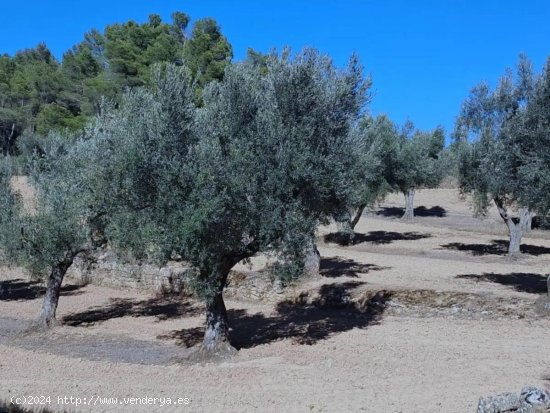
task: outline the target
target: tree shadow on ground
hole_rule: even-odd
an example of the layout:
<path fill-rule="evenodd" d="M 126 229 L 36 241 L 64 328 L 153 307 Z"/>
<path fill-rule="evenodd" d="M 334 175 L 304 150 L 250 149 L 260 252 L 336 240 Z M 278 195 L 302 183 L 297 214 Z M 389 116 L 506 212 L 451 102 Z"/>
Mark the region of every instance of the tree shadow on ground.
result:
<path fill-rule="evenodd" d="M 141 317 L 150 316 L 155 317 L 160 321 L 176 318 L 186 315 L 196 315 L 202 313 L 202 308 L 196 306 L 190 302 L 182 302 L 181 299 L 161 298 L 154 298 L 140 301 L 129 299 L 116 298 L 118 299 L 111 299 L 108 306 L 95 307 L 85 311 L 68 315 L 61 320 L 65 325 L 74 326 L 86 326 L 116 318 L 128 316 L 135 317 Z"/>
<path fill-rule="evenodd" d="M 230 333 L 230 340 L 237 349 L 249 348 L 281 340 L 290 339 L 294 344 L 311 345 L 328 338 L 336 334 L 356 328 L 364 329 L 381 321 L 387 302 L 391 297 L 391 293 L 386 291 L 375 292 L 367 299 L 360 303 L 351 301 L 351 292 L 364 282 L 349 282 L 323 285 L 320 289 L 318 297 L 310 301 L 305 293 L 296 300 L 283 301 L 276 306 L 276 315 L 268 316 L 260 313 L 249 314 L 244 310 L 228 310 L 229 324 L 235 327 Z M 200 343 L 203 339 L 204 327 L 196 327 L 183 330 L 178 330 L 157 337 L 158 339 L 175 340 L 177 345 L 191 347 Z"/>
<path fill-rule="evenodd" d="M 339 257 L 332 257 L 328 258 L 321 258 L 320 273 L 323 277 L 334 278 L 345 276 L 350 277 L 358 277 L 360 273 L 368 273 L 371 271 L 377 271 L 387 269 L 390 267 L 384 267 L 373 264 L 358 263 L 357 261 L 350 259 L 346 259 Z"/>
<path fill-rule="evenodd" d="M 441 218 L 447 216 L 447 212 L 446 209 L 440 206 L 436 206 L 429 208 L 423 207 L 425 206 L 421 206 L 414 209 L 414 213 L 415 217 L 437 217 Z M 375 214 L 386 217 L 396 217 L 400 218 L 404 215 L 405 209 L 400 207 L 381 207 Z"/>
<path fill-rule="evenodd" d="M 477 282 L 483 281 L 497 283 L 507 286 L 513 287 L 517 291 L 531 293 L 547 293 L 547 278 L 543 275 L 532 273 L 509 273 L 505 274 L 489 273 L 484 273 L 482 274 L 461 274 L 456 276 L 456 278 L 474 280 Z"/>
<path fill-rule="evenodd" d="M 442 248 L 460 251 L 464 251 L 469 252 L 473 255 L 477 256 L 484 255 L 508 255 L 509 240 L 492 240 L 490 244 L 476 244 L 452 243 L 441 245 Z M 545 254 L 550 254 L 550 248 L 535 245 L 521 244 L 520 249 L 521 253 L 531 255 L 537 256 Z"/>
<path fill-rule="evenodd" d="M 396 241 L 400 241 L 417 240 L 431 237 L 431 234 L 414 232 L 404 232 L 404 233 L 389 231 L 371 231 L 367 234 L 355 233 L 352 239 L 347 233 L 341 232 L 331 233 L 324 236 L 324 241 L 330 243 L 335 243 L 342 246 L 353 245 L 369 242 L 375 244 L 389 244 Z"/>
<path fill-rule="evenodd" d="M 46 289 L 40 281 L 29 281 L 18 279 L 1 281 L 0 282 L 0 301 L 34 300 L 41 297 L 45 294 Z M 67 296 L 83 294 L 78 290 L 83 287 L 75 285 L 66 285 L 61 287 L 61 296 Z"/>

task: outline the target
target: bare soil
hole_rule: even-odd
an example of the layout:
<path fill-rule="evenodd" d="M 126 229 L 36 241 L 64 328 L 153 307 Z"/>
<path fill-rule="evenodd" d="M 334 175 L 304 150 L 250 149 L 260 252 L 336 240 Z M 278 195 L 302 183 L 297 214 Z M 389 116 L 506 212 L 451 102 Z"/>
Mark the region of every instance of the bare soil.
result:
<path fill-rule="evenodd" d="M 404 199 L 394 195 L 378 208 L 365 214 L 356 229 L 357 235 L 351 245 L 340 245 L 332 227 L 320 229 L 318 246 L 322 256 L 321 276 L 288 288 L 274 300 L 230 299 L 226 302 L 232 327 L 232 343 L 240 350 L 237 356 L 223 362 L 197 364 L 181 361 L 201 339 L 204 317 L 201 304 L 187 298 L 159 298 L 145 292 L 65 284 L 58 312 L 61 325 L 44 334 L 28 330 L 40 307 L 43 287 L 17 268 L 0 268 L 0 399 L 7 401 L 13 396 L 51 396 L 51 411 L 136 412 L 209 411 L 324 412 L 474 412 L 479 396 L 518 390 L 527 384 L 547 387 L 550 368 L 550 320 L 538 307 L 546 292 L 546 275 L 550 262 L 550 232 L 534 230 L 523 239 L 522 257 L 512 260 L 506 256 L 506 229 L 492 209 L 485 220 L 473 218 L 467 200 L 459 199 L 454 189 L 418 190 L 415 202 L 418 215 L 413 222 L 400 221 Z M 120 405 L 124 397 L 190 398 L 189 405 Z M 58 396 L 118 398 L 118 405 L 108 405 L 57 405 Z M 267 258 L 257 257 L 250 266 L 239 266 L 240 273 L 257 270 Z"/>

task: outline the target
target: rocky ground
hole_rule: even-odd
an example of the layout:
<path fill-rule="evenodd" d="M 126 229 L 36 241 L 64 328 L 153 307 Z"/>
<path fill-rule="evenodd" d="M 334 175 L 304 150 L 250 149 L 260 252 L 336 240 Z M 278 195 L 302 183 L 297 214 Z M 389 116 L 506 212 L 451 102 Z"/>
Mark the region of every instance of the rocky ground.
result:
<path fill-rule="evenodd" d="M 14 396 L 51 396 L 50 411 L 239 411 L 340 412 L 352 411 L 417 412 L 475 412 L 479 397 L 522 389 L 526 384 L 546 388 L 550 371 L 550 320 L 542 308 L 550 259 L 550 232 L 534 230 L 523 241 L 523 257 L 511 261 L 505 254 L 506 229 L 492 210 L 486 220 L 472 218 L 467 201 L 458 198 L 454 189 L 417 191 L 417 218 L 411 223 L 399 220 L 402 197 L 393 197 L 359 221 L 355 243 L 343 247 L 331 234 L 335 228 L 323 228 L 319 235 L 319 247 L 322 257 L 321 278 L 309 279 L 278 294 L 254 278 L 266 259 L 258 257 L 251 266 L 239 266 L 227 299 L 233 342 L 240 350 L 237 356 L 221 363 L 193 364 L 181 360 L 200 339 L 204 317 L 200 303 L 188 298 L 160 298 L 151 293 L 91 285 L 65 284 L 58 313 L 62 324 L 48 334 L 24 332 L 39 310 L 42 286 L 29 280 L 20 269 L 0 268 L 0 398 L 5 401 Z M 81 405 L 58 404 L 58 397 L 79 397 Z M 160 398 L 153 404 L 130 404 L 129 398 Z M 188 404 L 167 405 L 167 399 L 188 398 Z"/>

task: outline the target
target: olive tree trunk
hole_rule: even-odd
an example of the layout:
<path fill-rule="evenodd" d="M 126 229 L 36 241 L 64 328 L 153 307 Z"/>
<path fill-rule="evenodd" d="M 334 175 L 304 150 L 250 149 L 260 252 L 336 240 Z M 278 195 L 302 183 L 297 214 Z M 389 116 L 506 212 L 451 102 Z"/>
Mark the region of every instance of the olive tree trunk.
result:
<path fill-rule="evenodd" d="M 355 227 L 361 218 L 365 208 L 366 208 L 366 205 L 360 205 L 355 211 L 354 215 L 350 222 L 350 226 L 353 231 L 355 228 Z"/>
<path fill-rule="evenodd" d="M 198 352 L 201 358 L 221 358 L 235 353 L 236 349 L 230 344 L 229 337 L 229 326 L 227 312 L 223 298 L 223 292 L 230 270 L 239 261 L 224 259 L 215 266 L 209 278 L 216 281 L 216 289 L 215 293 L 206 299 L 206 327 L 202 343 L 199 348 Z"/>
<path fill-rule="evenodd" d="M 532 212 L 527 208 L 519 208 L 518 212 L 520 220 L 520 222 L 522 225 L 522 230 L 525 232 L 530 232 L 532 228 L 532 218 L 534 217 L 534 213 Z"/>
<path fill-rule="evenodd" d="M 405 193 L 404 192 L 405 198 L 405 211 L 402 217 L 402 219 L 412 220 L 414 217 L 414 200 L 415 190 L 416 189 L 412 188 Z"/>
<path fill-rule="evenodd" d="M 59 300 L 62 282 L 67 271 L 72 264 L 73 260 L 73 256 L 54 265 L 47 280 L 46 287 L 46 292 L 38 319 L 38 327 L 45 328 L 51 328 L 57 324 L 56 316 L 56 312 Z"/>
<path fill-rule="evenodd" d="M 319 276 L 320 272 L 320 267 L 321 259 L 320 254 L 317 248 L 314 240 L 312 239 L 307 246 L 306 254 L 304 260 L 304 267 L 303 272 L 305 277 L 315 277 Z"/>
<path fill-rule="evenodd" d="M 509 213 L 503 202 L 500 198 L 496 197 L 494 200 L 496 206 L 499 214 L 507 226 L 509 233 L 509 242 L 508 255 L 513 256 L 520 254 L 520 249 L 523 232 L 524 223 L 521 218 L 515 220 Z"/>
<path fill-rule="evenodd" d="M 204 336 L 200 351 L 210 356 L 225 356 L 233 353 L 237 350 L 231 346 L 228 335 L 229 331 L 229 326 L 226 308 L 224 302 L 222 292 L 218 292 L 212 297 L 207 300 L 206 305 L 206 327 Z"/>
<path fill-rule="evenodd" d="M 509 237 L 510 237 L 508 253 L 510 255 L 517 255 L 521 253 L 520 248 L 523 234 L 523 230 L 519 224 L 513 224 L 508 226 L 509 230 Z"/>

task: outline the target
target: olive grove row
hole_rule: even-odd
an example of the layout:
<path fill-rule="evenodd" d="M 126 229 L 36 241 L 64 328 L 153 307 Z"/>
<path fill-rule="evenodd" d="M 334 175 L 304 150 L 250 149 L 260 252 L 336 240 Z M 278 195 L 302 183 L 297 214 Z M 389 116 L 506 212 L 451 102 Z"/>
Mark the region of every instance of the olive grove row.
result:
<path fill-rule="evenodd" d="M 486 211 L 488 199 L 493 198 L 511 233 L 510 252 L 516 252 L 516 222 L 509 211 L 521 209 L 544 214 L 549 204 L 550 166 L 549 136 L 550 84 L 547 71 L 536 77 L 529 70 L 527 61 L 522 59 L 517 83 L 507 76 L 494 93 L 480 86 L 467 101 L 457 123 L 457 142 L 445 150 L 443 130 L 418 131 L 410 123 L 399 129 L 388 117 L 368 115 L 370 80 L 354 55 L 345 69 L 337 69 L 329 58 L 309 49 L 295 55 L 286 51 L 227 65 L 222 79 L 205 85 L 199 100 L 191 71 L 184 65 L 154 65 L 149 85 L 129 89 L 117 103 L 103 98 L 97 113 L 79 133 L 52 132 L 26 164 L 36 198 L 29 206 L 10 185 L 15 171 L 11 157 L 3 157 L 0 166 L 0 248 L 4 261 L 23 266 L 46 280 L 47 290 L 38 322 L 41 327 L 53 326 L 63 278 L 78 254 L 95 248 L 109 248 L 137 259 L 161 263 L 178 256 L 194 267 L 186 282 L 206 304 L 206 329 L 200 352 L 207 354 L 231 353 L 223 291 L 229 273 L 236 264 L 262 252 L 277 257 L 272 273 L 286 284 L 303 274 L 304 260 L 314 247 L 316 227 L 334 220 L 350 239 L 363 211 L 392 191 L 405 194 L 405 219 L 413 219 L 414 189 L 437 186 L 443 177 L 457 171 L 462 191 L 474 193 L 480 212 Z M 467 135 L 476 135 L 473 143 L 468 143 Z"/>

